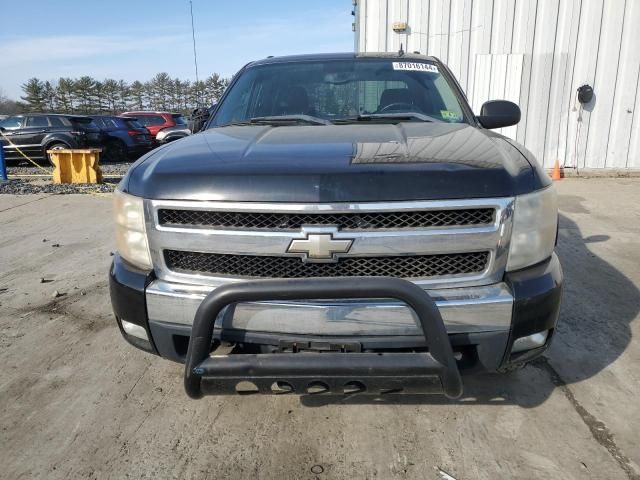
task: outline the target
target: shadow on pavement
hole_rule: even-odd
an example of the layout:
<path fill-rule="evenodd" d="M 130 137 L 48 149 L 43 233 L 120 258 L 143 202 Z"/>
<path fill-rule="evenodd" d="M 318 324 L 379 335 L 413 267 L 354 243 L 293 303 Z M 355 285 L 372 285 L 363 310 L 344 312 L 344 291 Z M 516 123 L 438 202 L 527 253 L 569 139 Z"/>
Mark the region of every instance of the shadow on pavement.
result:
<path fill-rule="evenodd" d="M 528 408 L 543 404 L 557 386 L 581 382 L 595 375 L 617 360 L 629 345 L 632 336 L 630 324 L 640 312 L 640 290 L 631 280 L 604 259 L 592 253 L 587 244 L 610 241 L 610 237 L 605 232 L 584 238 L 577 224 L 564 215 L 560 215 L 560 230 L 557 251 L 563 267 L 565 279 L 563 297 L 558 328 L 552 345 L 545 355 L 523 369 L 509 374 L 488 374 L 463 377 L 464 387 L 463 398 L 451 401 L 440 395 L 387 395 L 379 397 L 366 395 L 342 396 L 309 395 L 300 397 L 301 404 L 311 408 L 330 404 L 399 404 L 465 405 L 470 404 L 499 405 L 517 405 Z M 581 203 L 582 197 L 563 198 L 561 204 L 569 206 L 566 211 L 576 213 L 590 213 Z M 634 261 L 640 261 L 640 252 L 636 252 Z M 550 363 L 549 359 L 558 366 L 559 374 Z"/>

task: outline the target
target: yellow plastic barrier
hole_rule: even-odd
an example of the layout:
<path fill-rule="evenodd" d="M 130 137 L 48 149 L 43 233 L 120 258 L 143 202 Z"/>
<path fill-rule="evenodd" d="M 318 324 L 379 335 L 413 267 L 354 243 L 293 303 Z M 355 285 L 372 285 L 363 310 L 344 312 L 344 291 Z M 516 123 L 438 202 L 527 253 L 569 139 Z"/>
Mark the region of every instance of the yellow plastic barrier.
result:
<path fill-rule="evenodd" d="M 53 178 L 53 183 L 102 183 L 102 175 L 99 164 L 101 149 L 64 149 L 62 150 L 47 150 L 54 165 Z"/>

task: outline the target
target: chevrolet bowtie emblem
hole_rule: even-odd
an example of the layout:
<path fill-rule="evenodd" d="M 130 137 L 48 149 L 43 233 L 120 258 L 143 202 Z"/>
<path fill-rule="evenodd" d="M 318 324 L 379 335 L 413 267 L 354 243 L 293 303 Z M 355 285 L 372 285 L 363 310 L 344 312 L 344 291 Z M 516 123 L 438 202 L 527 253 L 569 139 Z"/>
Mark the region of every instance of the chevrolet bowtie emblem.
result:
<path fill-rule="evenodd" d="M 288 253 L 302 254 L 302 260 L 305 262 L 337 262 L 338 259 L 336 254 L 348 252 L 353 242 L 353 239 L 333 239 L 333 232 L 306 232 L 303 228 L 303 232 L 308 234 L 305 239 L 296 239 L 292 241 L 287 250 Z"/>

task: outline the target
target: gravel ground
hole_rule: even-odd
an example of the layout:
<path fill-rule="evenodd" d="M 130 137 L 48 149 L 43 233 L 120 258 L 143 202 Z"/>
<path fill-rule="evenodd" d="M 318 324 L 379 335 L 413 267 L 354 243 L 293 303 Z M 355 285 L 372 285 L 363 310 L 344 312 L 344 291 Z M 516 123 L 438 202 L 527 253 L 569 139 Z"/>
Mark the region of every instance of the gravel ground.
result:
<path fill-rule="evenodd" d="M 31 175 L 39 175 L 44 173 L 41 169 L 26 162 L 22 162 L 20 165 L 7 167 L 7 172 L 10 179 L 12 176 Z M 116 163 L 109 163 L 101 164 L 100 167 L 104 175 L 125 175 L 132 164 L 132 162 L 118 162 Z M 52 168 L 47 165 L 42 165 L 43 168 L 50 171 Z"/>
<path fill-rule="evenodd" d="M 7 168 L 9 181 L 5 183 L 0 183 L 0 194 L 24 195 L 45 193 L 46 194 L 67 194 L 108 193 L 113 191 L 119 181 L 120 177 L 124 176 L 131 166 L 131 162 L 122 162 L 118 163 L 110 163 L 101 165 L 101 169 L 104 177 L 104 183 L 100 184 L 52 184 L 50 180 L 45 177 L 29 177 L 32 175 L 44 175 L 45 173 L 40 168 L 23 163 L 17 166 L 11 166 Z M 45 166 L 45 169 L 50 170 L 50 168 Z"/>
<path fill-rule="evenodd" d="M 48 180 L 40 178 L 36 180 L 12 179 L 5 183 L 0 183 L 0 194 L 22 195 L 39 194 L 76 194 L 99 193 L 108 193 L 113 191 L 118 183 L 119 179 L 107 179 L 101 184 L 53 184 Z"/>

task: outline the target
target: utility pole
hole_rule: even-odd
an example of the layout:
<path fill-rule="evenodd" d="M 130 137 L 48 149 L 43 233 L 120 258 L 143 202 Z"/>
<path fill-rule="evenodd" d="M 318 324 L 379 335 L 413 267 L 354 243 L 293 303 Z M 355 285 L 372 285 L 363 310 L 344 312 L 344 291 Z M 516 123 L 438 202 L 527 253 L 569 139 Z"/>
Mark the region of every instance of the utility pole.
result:
<path fill-rule="evenodd" d="M 195 71 L 196 83 L 196 102 L 199 107 L 200 103 L 200 94 L 198 85 L 199 83 L 198 67 L 197 60 L 196 44 L 195 35 L 194 21 L 193 12 L 193 7 L 192 0 L 190 0 L 190 4 L 191 22 L 192 30 L 193 50 Z"/>

